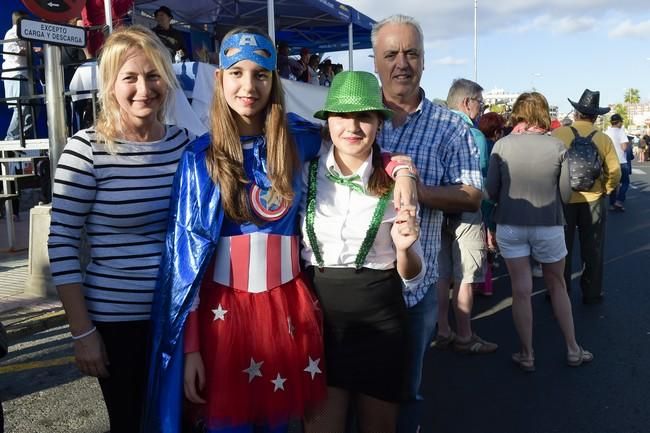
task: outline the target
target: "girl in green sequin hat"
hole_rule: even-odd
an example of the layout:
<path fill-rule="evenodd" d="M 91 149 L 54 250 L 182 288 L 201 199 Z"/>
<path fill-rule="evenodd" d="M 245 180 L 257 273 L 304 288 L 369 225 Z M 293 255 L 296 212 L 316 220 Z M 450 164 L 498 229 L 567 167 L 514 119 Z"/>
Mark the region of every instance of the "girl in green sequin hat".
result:
<path fill-rule="evenodd" d="M 342 72 L 334 78 L 324 107 L 314 117 L 327 121 L 326 134 L 331 144 L 327 153 L 309 163 L 305 168 L 306 198 L 301 216 L 301 226 L 303 243 L 302 258 L 308 266 L 306 273 L 310 279 L 324 315 L 324 335 L 328 391 L 327 402 L 306 414 L 305 433 L 344 431 L 347 410 L 350 403 L 359 408 L 360 431 L 395 432 L 397 411 L 404 387 L 406 354 L 406 308 L 401 291 L 416 287 L 426 274 L 417 221 L 406 209 L 398 210 L 389 204 L 394 183 L 384 170 L 381 154 L 376 137 L 384 121 L 391 118 L 392 112 L 384 107 L 376 78 L 368 72 Z"/>

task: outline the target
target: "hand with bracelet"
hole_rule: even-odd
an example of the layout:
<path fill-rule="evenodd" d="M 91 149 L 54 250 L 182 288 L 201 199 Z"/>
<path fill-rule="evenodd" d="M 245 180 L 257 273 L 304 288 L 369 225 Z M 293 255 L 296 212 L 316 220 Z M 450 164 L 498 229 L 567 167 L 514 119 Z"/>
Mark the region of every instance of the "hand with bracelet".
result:
<path fill-rule="evenodd" d="M 97 377 L 109 377 L 107 366 L 109 363 L 105 347 L 102 339 L 95 326 L 89 331 L 77 337 L 72 336 L 74 345 L 75 363 L 81 372 L 90 376 Z"/>
<path fill-rule="evenodd" d="M 395 181 L 393 196 L 393 202 L 396 210 L 407 210 L 411 216 L 416 216 L 418 201 L 418 196 L 417 192 L 418 184 L 418 180 L 417 171 L 410 157 L 402 154 L 393 154 L 387 164 L 386 170 L 390 172 Z"/>
<path fill-rule="evenodd" d="M 75 362 L 80 371 L 84 374 L 95 377 L 108 377 L 109 373 L 107 367 L 109 363 L 107 353 L 101 336 L 92 322 L 89 318 L 81 285 L 79 284 L 69 284 L 57 287 L 62 302 L 65 307 L 70 327 L 73 343 Z"/>

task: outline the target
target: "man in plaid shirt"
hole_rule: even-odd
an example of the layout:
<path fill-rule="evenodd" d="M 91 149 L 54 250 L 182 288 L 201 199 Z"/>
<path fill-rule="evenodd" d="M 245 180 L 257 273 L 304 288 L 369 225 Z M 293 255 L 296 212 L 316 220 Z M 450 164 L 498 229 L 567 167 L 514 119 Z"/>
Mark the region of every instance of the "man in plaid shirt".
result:
<path fill-rule="evenodd" d="M 469 129 L 458 115 L 427 100 L 419 84 L 424 67 L 423 33 L 419 24 L 410 16 L 394 15 L 376 24 L 373 28 L 371 37 L 374 52 L 375 68 L 380 78 L 385 105 L 395 113 L 391 121 L 385 122 L 377 138 L 382 148 L 391 152 L 403 153 L 411 157 L 419 172 L 418 196 L 421 207 L 421 241 L 427 266 L 427 274 L 422 286 L 404 295 L 409 311 L 409 336 L 411 345 L 410 362 L 406 373 L 409 377 L 408 402 L 401 406 L 398 429 L 398 433 L 416 433 L 419 428 L 419 392 L 424 355 L 434 335 L 436 307 L 437 256 L 440 248 L 443 211 L 451 213 L 466 211 L 474 212 L 479 209 L 482 196 L 482 180 L 479 165 L 479 154 Z"/>

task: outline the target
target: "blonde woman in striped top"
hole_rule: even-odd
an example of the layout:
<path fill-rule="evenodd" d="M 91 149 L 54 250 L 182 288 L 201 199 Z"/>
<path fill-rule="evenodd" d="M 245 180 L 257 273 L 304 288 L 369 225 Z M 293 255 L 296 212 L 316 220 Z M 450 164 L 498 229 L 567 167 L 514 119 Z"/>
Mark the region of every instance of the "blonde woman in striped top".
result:
<path fill-rule="evenodd" d="M 80 131 L 70 139 L 59 161 L 54 182 L 51 231 L 48 245 L 52 274 L 69 321 L 77 367 L 85 374 L 98 377 L 109 414 L 111 431 L 123 433 L 138 432 L 147 371 L 147 349 L 150 330 L 150 309 L 166 231 L 171 185 L 181 153 L 192 138 L 187 130 L 163 124 L 164 113 L 177 84 L 166 49 L 152 32 L 140 25 L 117 30 L 108 39 L 99 58 L 101 111 L 95 127 Z M 90 261 L 84 273 L 80 260 L 80 239 L 84 230 L 90 245 Z"/>

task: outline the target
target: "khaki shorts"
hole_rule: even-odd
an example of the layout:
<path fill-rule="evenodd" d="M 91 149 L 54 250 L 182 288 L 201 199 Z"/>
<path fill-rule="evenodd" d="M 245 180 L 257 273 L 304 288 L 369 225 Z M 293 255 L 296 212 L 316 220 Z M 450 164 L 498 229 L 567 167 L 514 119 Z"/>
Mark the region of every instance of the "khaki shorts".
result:
<path fill-rule="evenodd" d="M 441 235 L 441 247 L 438 257 L 438 269 L 439 279 L 448 279 L 462 283 L 477 283 L 484 282 L 487 252 L 484 228 L 481 223 L 468 224 L 455 217 L 444 217 Z"/>
<path fill-rule="evenodd" d="M 505 225 L 499 224 L 497 227 L 496 239 L 502 256 L 507 259 L 531 256 L 537 261 L 541 263 L 554 263 L 559 261 L 567 255 L 564 230 L 564 226 L 525 226 Z"/>

